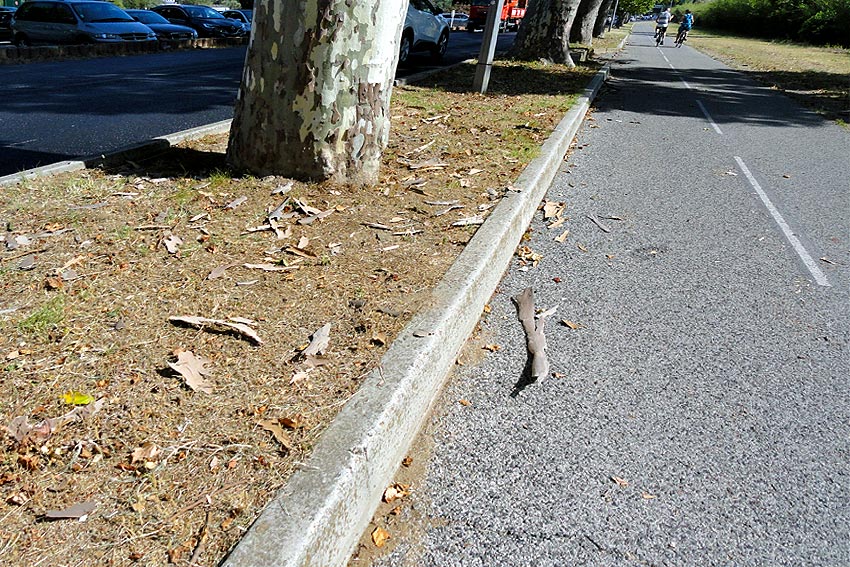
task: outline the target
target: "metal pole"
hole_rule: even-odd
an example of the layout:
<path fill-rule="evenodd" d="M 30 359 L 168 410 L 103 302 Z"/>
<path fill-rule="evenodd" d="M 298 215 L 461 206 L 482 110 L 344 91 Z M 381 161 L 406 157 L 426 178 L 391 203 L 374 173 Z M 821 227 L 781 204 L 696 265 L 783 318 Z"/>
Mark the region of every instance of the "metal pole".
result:
<path fill-rule="evenodd" d="M 501 15 L 504 3 L 504 0 L 491 0 L 489 5 L 482 44 L 478 62 L 475 73 L 473 85 L 473 89 L 482 94 L 486 93 L 495 52 L 500 25 Z"/>
<path fill-rule="evenodd" d="M 616 0 L 614 6 L 609 23 L 608 27 L 608 31 L 610 32 L 615 18 L 618 7 L 619 0 Z"/>

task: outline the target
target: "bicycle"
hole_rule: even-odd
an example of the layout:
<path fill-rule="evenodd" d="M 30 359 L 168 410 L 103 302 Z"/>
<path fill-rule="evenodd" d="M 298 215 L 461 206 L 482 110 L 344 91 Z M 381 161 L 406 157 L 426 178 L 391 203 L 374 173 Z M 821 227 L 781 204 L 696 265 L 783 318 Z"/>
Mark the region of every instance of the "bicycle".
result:
<path fill-rule="evenodd" d="M 689 29 L 683 29 L 678 30 L 677 36 L 674 42 L 677 48 L 680 48 L 687 39 Z"/>
<path fill-rule="evenodd" d="M 660 46 L 658 45 L 663 45 L 665 35 L 666 37 L 667 27 L 662 27 L 657 30 L 656 37 L 656 47 Z"/>

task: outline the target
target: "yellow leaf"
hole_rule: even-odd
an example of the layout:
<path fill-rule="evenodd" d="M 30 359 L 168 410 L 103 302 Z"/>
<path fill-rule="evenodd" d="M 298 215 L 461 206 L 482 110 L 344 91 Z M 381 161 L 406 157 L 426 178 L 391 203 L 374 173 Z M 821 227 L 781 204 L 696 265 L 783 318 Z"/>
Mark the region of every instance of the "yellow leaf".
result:
<path fill-rule="evenodd" d="M 69 405 L 74 405 L 78 406 L 87 405 L 94 401 L 94 397 L 90 395 L 81 393 L 77 391 L 70 391 L 62 395 L 62 400 Z"/>
<path fill-rule="evenodd" d="M 390 537 L 389 532 L 378 525 L 372 533 L 371 536 L 373 543 L 379 548 L 383 546 Z"/>

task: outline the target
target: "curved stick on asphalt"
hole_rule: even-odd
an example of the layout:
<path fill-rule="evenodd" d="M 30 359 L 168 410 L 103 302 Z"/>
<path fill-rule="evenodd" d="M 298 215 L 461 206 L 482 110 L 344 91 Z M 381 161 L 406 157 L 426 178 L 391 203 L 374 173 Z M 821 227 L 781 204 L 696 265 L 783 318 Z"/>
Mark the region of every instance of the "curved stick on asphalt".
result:
<path fill-rule="evenodd" d="M 545 318 L 555 312 L 555 308 L 545 311 L 535 318 L 533 289 L 529 287 L 518 295 L 512 298 L 517 308 L 518 318 L 522 324 L 527 338 L 527 347 L 531 360 L 531 377 L 532 381 L 547 374 L 549 370 L 549 363 L 545 352 L 546 346 L 546 340 L 543 332 L 544 330 Z"/>

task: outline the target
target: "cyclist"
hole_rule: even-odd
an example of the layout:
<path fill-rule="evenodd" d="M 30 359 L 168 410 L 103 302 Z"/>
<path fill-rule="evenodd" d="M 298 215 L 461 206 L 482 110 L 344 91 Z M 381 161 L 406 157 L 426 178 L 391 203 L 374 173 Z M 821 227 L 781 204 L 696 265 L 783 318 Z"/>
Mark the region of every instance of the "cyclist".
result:
<path fill-rule="evenodd" d="M 663 11 L 656 17 L 656 29 L 654 39 L 659 40 L 660 37 L 660 44 L 663 45 L 665 35 L 671 19 L 671 14 L 668 7 L 665 7 Z"/>
<path fill-rule="evenodd" d="M 690 10 L 686 10 L 678 29 L 677 37 L 675 43 L 680 47 L 683 42 L 687 40 L 688 33 L 692 28 L 694 19 L 693 15 Z"/>

